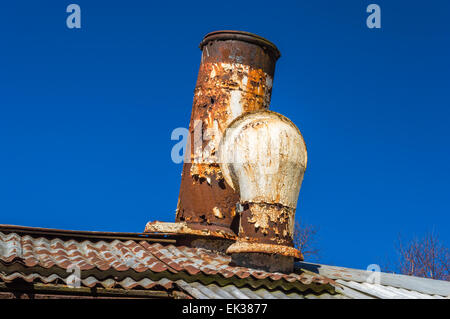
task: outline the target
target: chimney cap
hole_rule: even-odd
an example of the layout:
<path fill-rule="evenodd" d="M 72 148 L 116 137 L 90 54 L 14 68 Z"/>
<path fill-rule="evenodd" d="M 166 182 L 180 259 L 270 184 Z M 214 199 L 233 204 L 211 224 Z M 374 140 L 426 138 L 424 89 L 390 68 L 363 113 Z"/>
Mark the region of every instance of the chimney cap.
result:
<path fill-rule="evenodd" d="M 276 61 L 281 55 L 280 51 L 278 49 L 275 44 L 264 38 L 255 34 L 243 31 L 229 30 L 221 30 L 208 33 L 203 39 L 199 46 L 201 50 L 207 44 L 212 41 L 221 40 L 233 40 L 242 41 L 258 45 L 269 50 Z"/>
<path fill-rule="evenodd" d="M 236 173 L 243 168 L 233 168 L 235 159 L 254 161 L 258 158 L 258 150 L 263 152 L 267 151 L 267 147 L 271 145 L 267 140 L 262 144 L 263 148 L 257 145 L 252 148 L 244 148 L 249 146 L 236 142 L 243 138 L 249 139 L 248 131 L 260 132 L 261 137 L 266 137 L 271 134 L 277 134 L 266 130 L 261 131 L 261 125 L 256 125 L 259 123 L 269 124 L 272 129 L 276 127 L 283 130 L 287 135 L 281 135 L 278 139 L 282 138 L 286 141 L 292 141 L 283 147 L 293 147 L 294 145 L 298 147 L 298 151 L 292 153 L 296 163 L 305 171 L 307 166 L 307 148 L 302 135 L 298 127 L 287 117 L 279 113 L 265 109 L 247 112 L 242 114 L 229 123 L 223 134 L 220 144 L 218 153 L 220 165 L 224 179 L 230 187 L 239 192 L 241 191 Z M 277 199 L 279 203 L 292 208 L 297 207 L 298 192 L 286 192 L 280 197 L 280 190 L 278 186 L 272 190 L 272 200 Z M 263 199 L 267 194 L 261 194 L 259 188 L 253 188 L 248 184 L 240 195 L 242 199 L 248 200 L 248 196 L 256 196 Z M 263 169 L 267 162 L 259 160 L 265 157 L 261 156 L 256 163 L 251 164 L 252 170 L 258 168 Z M 251 174 L 251 180 L 257 176 L 263 177 L 266 174 L 264 170 L 258 174 L 255 172 Z M 286 148 L 283 157 L 278 153 L 277 162 L 286 160 Z M 288 185 L 295 184 L 295 174 L 288 174 L 292 180 Z M 245 155 L 247 150 L 250 154 Z M 234 157 L 238 154 L 241 154 L 236 158 Z M 276 145 L 281 145 L 279 141 Z"/>
<path fill-rule="evenodd" d="M 307 164 L 307 149 L 302 135 L 297 126 L 284 116 L 278 113 L 266 110 L 260 110 L 245 113 L 233 120 L 226 128 L 219 146 L 218 155 L 223 176 L 225 180 L 231 187 L 239 192 L 240 198 L 240 218 L 238 240 L 227 249 L 227 254 L 238 255 L 233 257 L 235 262 L 241 265 L 252 264 L 256 267 L 264 266 L 264 264 L 279 263 L 271 266 L 284 271 L 291 270 L 294 258 L 302 259 L 302 254 L 294 247 L 293 238 L 295 213 L 300 189 Z M 266 256 L 273 254 L 288 257 L 284 262 L 273 260 Z"/>

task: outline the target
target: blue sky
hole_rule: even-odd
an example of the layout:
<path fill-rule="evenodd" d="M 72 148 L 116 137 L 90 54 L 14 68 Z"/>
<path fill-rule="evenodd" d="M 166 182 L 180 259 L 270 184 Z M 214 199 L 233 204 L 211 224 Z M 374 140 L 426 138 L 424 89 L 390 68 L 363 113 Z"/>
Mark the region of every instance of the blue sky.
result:
<path fill-rule="evenodd" d="M 205 34 L 213 30 L 232 29 L 253 32 L 275 42 L 282 54 L 276 69 L 271 109 L 287 116 L 300 128 L 308 147 L 308 167 L 300 194 L 297 216 L 318 227 L 322 263 L 359 268 L 394 257 L 394 243 L 400 233 L 407 238 L 435 229 L 446 245 L 450 246 L 449 215 L 450 147 L 450 28 L 448 24 L 450 1 L 440 1 L 230 1 L 226 2 L 79 1 L 8 1 L 0 5 L 0 223 L 68 229 L 141 232 L 148 220 L 174 221 L 182 165 L 171 162 L 170 151 L 175 142 L 170 140 L 172 129 L 188 125 L 200 57 L 199 43 Z M 66 28 L 66 6 L 75 2 L 81 6 L 82 29 L 75 30 Z M 366 24 L 366 6 L 375 2 L 381 6 L 381 29 L 367 29 Z"/>

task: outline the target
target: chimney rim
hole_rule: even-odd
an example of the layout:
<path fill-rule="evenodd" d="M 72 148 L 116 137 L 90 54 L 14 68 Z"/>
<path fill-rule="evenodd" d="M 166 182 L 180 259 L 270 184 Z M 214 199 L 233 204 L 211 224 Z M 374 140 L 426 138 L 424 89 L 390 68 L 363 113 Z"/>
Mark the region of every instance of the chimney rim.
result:
<path fill-rule="evenodd" d="M 265 38 L 255 34 L 249 32 L 234 30 L 217 30 L 209 33 L 205 35 L 198 48 L 203 49 L 204 46 L 213 41 L 219 41 L 234 40 L 246 42 L 258 45 L 269 50 L 276 61 L 281 57 L 281 53 L 275 44 Z"/>

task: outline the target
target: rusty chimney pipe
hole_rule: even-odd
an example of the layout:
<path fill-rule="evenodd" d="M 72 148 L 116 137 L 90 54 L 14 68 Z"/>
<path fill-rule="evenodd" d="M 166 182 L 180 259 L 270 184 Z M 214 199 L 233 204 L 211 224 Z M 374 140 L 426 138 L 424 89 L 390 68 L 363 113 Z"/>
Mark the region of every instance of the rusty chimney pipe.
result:
<path fill-rule="evenodd" d="M 222 172 L 217 159 L 217 151 L 221 136 L 227 126 L 237 117 L 246 112 L 267 109 L 271 99 L 272 85 L 276 61 L 280 57 L 280 53 L 274 44 L 263 38 L 250 33 L 238 31 L 216 31 L 206 35 L 200 45 L 202 55 L 194 97 L 189 128 L 190 136 L 182 173 L 182 178 L 176 214 L 176 222 L 186 222 L 190 227 L 204 229 L 237 233 L 238 221 L 236 217 L 236 205 L 239 201 L 239 193 L 232 189 L 224 179 Z"/>

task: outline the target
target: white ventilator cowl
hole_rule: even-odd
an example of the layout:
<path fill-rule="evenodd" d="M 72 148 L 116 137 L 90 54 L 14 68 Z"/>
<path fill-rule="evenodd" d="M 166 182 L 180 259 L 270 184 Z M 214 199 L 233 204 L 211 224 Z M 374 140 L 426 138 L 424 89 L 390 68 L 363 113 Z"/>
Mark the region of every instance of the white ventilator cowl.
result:
<path fill-rule="evenodd" d="M 240 193 L 240 203 L 257 203 L 278 204 L 295 209 L 297 205 L 298 196 L 307 164 L 307 152 L 304 140 L 299 130 L 289 119 L 278 113 L 266 110 L 242 114 L 230 124 L 223 135 L 219 150 L 220 165 L 225 179 L 228 184 Z"/>

